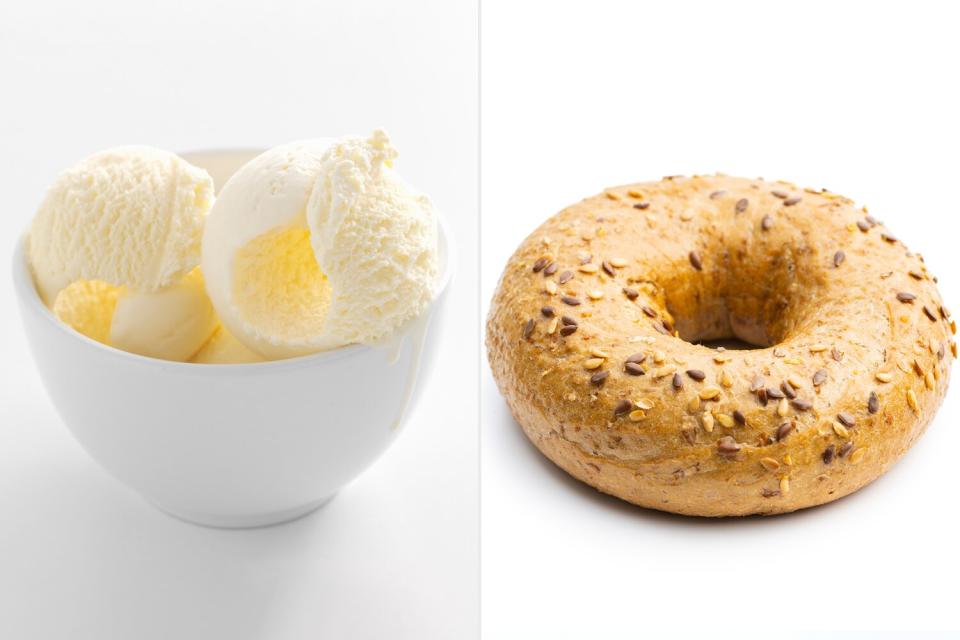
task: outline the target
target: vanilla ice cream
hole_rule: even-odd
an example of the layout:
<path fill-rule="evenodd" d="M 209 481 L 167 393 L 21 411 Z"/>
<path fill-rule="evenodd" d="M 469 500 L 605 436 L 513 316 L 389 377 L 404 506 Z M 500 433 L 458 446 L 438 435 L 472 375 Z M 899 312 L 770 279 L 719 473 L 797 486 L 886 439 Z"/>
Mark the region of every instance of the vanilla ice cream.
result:
<path fill-rule="evenodd" d="M 183 360 L 196 353 L 212 334 L 217 322 L 204 290 L 202 277 L 197 270 L 204 220 L 214 198 L 213 182 L 206 172 L 165 151 L 146 147 L 121 147 L 94 154 L 61 174 L 49 189 L 34 218 L 29 235 L 29 256 L 39 294 L 61 320 L 88 336 L 124 350 L 160 358 Z"/>
<path fill-rule="evenodd" d="M 202 266 L 210 297 L 224 325 L 243 344 L 267 358 L 284 358 L 356 343 L 372 343 L 381 340 L 424 311 L 432 298 L 438 271 L 436 215 L 429 200 L 405 184 L 391 168 L 397 153 L 381 130 L 366 139 L 310 140 L 277 147 L 255 158 L 233 175 L 223 188 L 207 220 L 203 239 Z"/>

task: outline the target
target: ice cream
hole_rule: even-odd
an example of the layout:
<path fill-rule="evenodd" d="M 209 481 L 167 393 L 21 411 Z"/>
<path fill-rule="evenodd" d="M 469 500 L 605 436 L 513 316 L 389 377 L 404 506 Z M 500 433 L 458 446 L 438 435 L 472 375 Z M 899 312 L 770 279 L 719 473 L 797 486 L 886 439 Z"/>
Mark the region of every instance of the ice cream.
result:
<path fill-rule="evenodd" d="M 403 182 L 391 167 L 397 153 L 381 130 L 370 137 L 303 141 L 275 148 L 250 161 L 227 181 L 207 219 L 202 248 L 202 265 L 209 295 L 224 325 L 240 342 L 266 358 L 284 358 L 357 343 L 371 344 L 381 340 L 424 311 L 432 298 L 438 271 L 436 215 L 430 201 Z"/>
<path fill-rule="evenodd" d="M 29 233 L 29 256 L 38 291 L 59 318 L 85 335 L 124 350 L 159 358 L 184 361 L 198 351 L 210 337 L 217 323 L 198 270 L 203 222 L 214 198 L 213 182 L 205 172 L 171 153 L 147 147 L 120 147 L 91 155 L 60 175 L 50 187 L 35 216 Z"/>
<path fill-rule="evenodd" d="M 226 182 L 215 201 L 211 176 L 173 154 L 148 147 L 118 147 L 92 155 L 60 175 L 48 191 L 34 219 L 29 236 L 29 257 L 39 293 L 59 319 L 88 337 L 123 350 L 155 358 L 202 363 L 232 364 L 284 358 L 355 344 L 380 343 L 425 311 L 433 297 L 438 274 L 437 220 L 431 201 L 405 183 L 392 168 L 397 153 L 381 130 L 366 138 L 307 140 L 276 147 L 245 164 Z"/>

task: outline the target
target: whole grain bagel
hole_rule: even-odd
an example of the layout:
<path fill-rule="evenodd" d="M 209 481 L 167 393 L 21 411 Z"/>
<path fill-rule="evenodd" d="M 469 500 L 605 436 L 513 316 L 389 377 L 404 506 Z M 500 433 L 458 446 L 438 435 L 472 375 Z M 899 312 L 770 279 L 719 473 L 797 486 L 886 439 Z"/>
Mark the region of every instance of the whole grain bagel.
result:
<path fill-rule="evenodd" d="M 487 328 L 488 356 L 496 382 L 525 434 L 548 458 L 573 476 L 595 488 L 641 506 L 690 515 L 719 516 L 783 513 L 828 502 L 860 489 L 890 468 L 920 436 L 936 411 L 947 388 L 951 359 L 956 357 L 955 326 L 920 255 L 909 251 L 889 230 L 848 199 L 824 190 L 799 189 L 790 183 L 717 176 L 695 176 L 613 188 L 567 208 L 545 222 L 524 241 L 508 262 L 492 302 Z M 696 343 L 735 338 L 756 348 L 735 350 Z"/>

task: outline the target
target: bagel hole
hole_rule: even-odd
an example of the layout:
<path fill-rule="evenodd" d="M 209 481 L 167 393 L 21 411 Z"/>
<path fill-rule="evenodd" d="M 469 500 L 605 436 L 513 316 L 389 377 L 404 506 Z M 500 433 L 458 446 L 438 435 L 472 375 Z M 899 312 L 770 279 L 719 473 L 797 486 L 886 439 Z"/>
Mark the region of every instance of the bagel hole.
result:
<path fill-rule="evenodd" d="M 667 306 L 674 320 L 674 325 L 681 339 L 687 342 L 715 349 L 719 347 L 730 350 L 741 350 L 764 349 L 778 343 L 782 337 L 777 332 L 777 323 L 771 322 L 764 312 L 759 318 L 743 312 L 756 307 L 750 302 L 744 304 L 744 299 L 734 300 L 727 300 L 723 298 L 715 298 L 711 300 L 697 300 L 698 304 L 692 310 L 689 305 L 673 308 L 668 299 Z"/>
<path fill-rule="evenodd" d="M 759 345 L 752 344 L 737 338 L 722 338 L 720 339 L 703 340 L 694 343 L 712 349 L 737 350 L 750 350 L 764 348 Z"/>

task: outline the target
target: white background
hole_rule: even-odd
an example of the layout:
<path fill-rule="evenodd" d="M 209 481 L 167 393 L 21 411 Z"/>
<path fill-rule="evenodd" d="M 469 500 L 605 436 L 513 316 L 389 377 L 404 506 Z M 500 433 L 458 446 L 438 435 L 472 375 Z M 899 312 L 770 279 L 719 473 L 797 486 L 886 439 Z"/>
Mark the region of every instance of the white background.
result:
<path fill-rule="evenodd" d="M 489 1 L 481 8 L 482 294 L 485 307 L 505 261 L 522 239 L 549 215 L 608 186 L 681 174 L 714 172 L 785 179 L 810 187 L 826 186 L 866 204 L 939 275 L 948 307 L 960 308 L 960 271 L 957 267 L 960 148 L 959 14 L 955 3 L 755 2 L 554 2 L 539 4 Z M 960 572 L 957 465 L 960 448 L 960 392 L 957 381 L 928 433 L 892 472 L 858 494 L 821 508 L 778 518 L 707 521 L 648 512 L 601 495 L 565 476 L 529 445 L 508 412 L 484 366 L 482 397 L 482 595 L 485 638 L 675 637 L 682 628 L 780 638 L 808 629 L 939 629 L 959 626 L 956 577 Z"/>
<path fill-rule="evenodd" d="M 3 2 L 0 7 L 0 184 L 4 197 L 0 226 L 0 257 L 7 270 L 12 248 L 55 173 L 95 150 L 118 144 L 149 144 L 173 150 L 219 147 L 265 147 L 299 138 L 364 133 L 383 125 L 402 153 L 396 167 L 409 181 L 431 195 L 456 232 L 461 255 L 444 330 L 443 351 L 431 382 L 403 434 L 382 459 L 319 513 L 285 526 L 249 531 L 218 531 L 188 525 L 162 515 L 101 471 L 74 442 L 50 405 L 27 351 L 12 296 L 10 276 L 0 277 L 0 600 L 0 639 L 139 639 L 475 638 L 478 620 L 477 339 L 477 10 L 473 2 L 189 2 L 137 3 L 101 0 L 90 2 Z"/>

